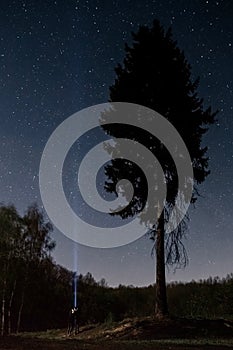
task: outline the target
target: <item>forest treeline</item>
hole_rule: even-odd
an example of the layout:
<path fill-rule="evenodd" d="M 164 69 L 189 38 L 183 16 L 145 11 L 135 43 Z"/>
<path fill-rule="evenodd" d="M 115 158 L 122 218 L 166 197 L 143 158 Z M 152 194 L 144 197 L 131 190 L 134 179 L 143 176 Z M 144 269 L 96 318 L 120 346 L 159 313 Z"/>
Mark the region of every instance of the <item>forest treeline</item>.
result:
<path fill-rule="evenodd" d="M 68 313 L 73 304 L 74 297 L 73 293 L 74 287 L 75 273 L 55 263 L 52 257 L 51 253 L 55 246 L 55 242 L 50 237 L 52 227 L 50 223 L 46 222 L 42 212 L 35 204 L 30 207 L 22 218 L 13 206 L 2 206 L 0 208 L 0 272 L 1 334 L 7 334 L 18 331 L 43 330 L 54 328 L 67 328 Z M 90 272 L 85 275 L 79 275 L 77 279 L 78 301 L 80 316 L 80 324 L 97 323 L 109 323 L 129 317 L 153 315 L 155 306 L 155 285 L 144 287 L 137 287 L 120 285 L 116 288 L 109 287 L 104 279 L 98 282 L 93 277 Z M 224 278 L 217 277 L 186 283 L 176 282 L 167 285 L 168 302 L 171 315 L 180 317 L 225 318 L 233 318 L 233 273 Z"/>

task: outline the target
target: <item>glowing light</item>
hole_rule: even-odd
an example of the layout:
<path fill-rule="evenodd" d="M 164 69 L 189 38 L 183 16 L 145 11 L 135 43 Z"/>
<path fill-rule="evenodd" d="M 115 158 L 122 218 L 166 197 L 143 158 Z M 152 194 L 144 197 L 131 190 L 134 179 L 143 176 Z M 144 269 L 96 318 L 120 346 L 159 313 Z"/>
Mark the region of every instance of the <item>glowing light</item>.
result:
<path fill-rule="evenodd" d="M 74 245 L 73 253 L 74 259 L 74 270 L 73 285 L 74 301 L 74 308 L 76 308 L 78 303 L 77 292 L 78 276 L 78 258 L 77 247 L 78 246 Z"/>

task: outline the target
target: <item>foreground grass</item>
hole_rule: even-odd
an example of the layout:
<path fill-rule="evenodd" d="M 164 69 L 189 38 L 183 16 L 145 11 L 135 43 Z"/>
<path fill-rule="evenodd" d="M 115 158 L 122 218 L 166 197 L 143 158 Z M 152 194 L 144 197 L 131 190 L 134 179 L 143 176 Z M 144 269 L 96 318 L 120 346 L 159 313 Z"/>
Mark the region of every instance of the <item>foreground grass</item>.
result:
<path fill-rule="evenodd" d="M 16 340 L 22 340 L 29 341 L 34 340 L 40 343 L 40 341 L 61 343 L 67 345 L 69 350 L 71 344 L 74 345 L 78 345 L 78 349 L 89 349 L 89 347 L 94 346 L 98 344 L 102 344 L 104 349 L 106 348 L 103 346 L 113 346 L 113 350 L 116 346 L 117 349 L 135 349 L 139 345 L 141 345 L 143 349 L 149 347 L 153 345 L 160 345 L 166 346 L 170 345 L 183 346 L 225 346 L 233 348 L 233 337 L 225 339 L 210 337 L 212 338 L 194 338 L 189 339 L 183 338 L 171 339 L 137 340 L 102 340 L 88 339 L 90 340 L 84 338 L 80 339 L 75 336 L 67 337 L 65 330 L 48 330 L 44 332 L 24 332 L 19 335 L 10 337 Z"/>
<path fill-rule="evenodd" d="M 43 332 L 39 332 L 21 333 L 20 335 L 0 338 L 0 350 L 100 350 L 150 350 L 154 349 L 161 350 L 174 349 L 178 350 L 185 349 L 199 350 L 204 349 L 212 350 L 217 349 L 226 350 L 233 349 L 233 322 L 224 320 L 206 320 L 170 319 L 159 321 L 152 318 L 135 318 L 131 319 L 126 319 L 117 323 L 96 325 L 88 325 L 81 327 L 80 333 L 76 336 L 67 337 L 66 330 L 50 330 Z"/>
<path fill-rule="evenodd" d="M 228 350 L 233 348 L 233 339 L 224 340 L 202 339 L 195 340 L 195 339 L 154 340 L 148 341 L 114 341 L 116 340 L 108 341 L 87 341 L 68 338 L 59 340 L 46 339 L 41 336 L 33 338 L 32 336 L 28 337 L 24 335 L 23 337 L 15 336 L 3 338 L 0 338 L 0 349 L 3 350 L 72 350 L 142 350 L 150 350 L 155 349 L 160 350 L 165 349 L 189 349 L 196 350 L 205 349 L 212 350 L 216 349 L 223 350 Z"/>

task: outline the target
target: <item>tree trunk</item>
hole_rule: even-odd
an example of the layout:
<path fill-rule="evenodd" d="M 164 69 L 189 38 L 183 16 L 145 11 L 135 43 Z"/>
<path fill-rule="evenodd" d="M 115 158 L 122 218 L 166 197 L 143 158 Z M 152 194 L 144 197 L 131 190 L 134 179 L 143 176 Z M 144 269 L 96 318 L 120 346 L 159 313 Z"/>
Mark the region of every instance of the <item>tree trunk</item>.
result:
<path fill-rule="evenodd" d="M 15 279 L 11 294 L 8 307 L 8 335 L 12 334 L 11 333 L 11 309 L 14 295 L 16 286 L 16 281 Z"/>
<path fill-rule="evenodd" d="M 163 210 L 159 219 L 158 218 L 158 223 L 156 241 L 156 302 L 155 313 L 156 317 L 160 318 L 164 318 L 168 315 L 168 311 L 167 298 L 166 288 L 165 265 L 165 260 L 164 241 L 165 237 L 164 230 L 164 212 Z"/>
<path fill-rule="evenodd" d="M 3 283 L 2 298 L 2 304 L 1 313 L 2 311 L 1 320 L 1 335 L 3 336 L 5 332 L 5 310 L 6 298 L 7 280 L 8 269 L 9 267 L 10 253 L 8 253 L 7 259 L 4 265 L 5 265 L 3 271 L 5 270 L 5 274 Z"/>
<path fill-rule="evenodd" d="M 22 310 L 23 310 L 25 295 L 25 291 L 27 286 L 29 271 L 29 261 L 26 266 L 25 273 L 25 275 L 23 285 L 21 301 L 19 309 L 17 322 L 16 333 L 19 333 L 21 322 Z"/>
<path fill-rule="evenodd" d="M 25 286 L 24 284 L 22 294 L 20 307 L 19 309 L 17 322 L 16 333 L 19 333 L 21 322 L 21 317 L 24 304 L 25 290 Z"/>
<path fill-rule="evenodd" d="M 3 336 L 5 331 L 5 306 L 6 298 L 5 300 L 6 294 L 6 276 L 3 283 L 2 299 L 2 303 L 1 312 L 2 313 L 1 318 L 1 336 Z"/>

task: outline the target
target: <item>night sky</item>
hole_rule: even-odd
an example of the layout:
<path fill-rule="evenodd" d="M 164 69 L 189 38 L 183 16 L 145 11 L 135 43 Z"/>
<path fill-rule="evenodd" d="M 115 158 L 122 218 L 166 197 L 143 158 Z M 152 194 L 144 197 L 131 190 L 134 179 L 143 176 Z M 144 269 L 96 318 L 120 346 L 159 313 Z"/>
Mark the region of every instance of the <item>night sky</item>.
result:
<path fill-rule="evenodd" d="M 165 28 L 172 26 L 173 35 L 192 67 L 193 77 L 200 76 L 199 95 L 204 98 L 205 106 L 211 105 L 214 109 L 219 109 L 218 120 L 205 137 L 202 143 L 209 146 L 210 165 L 211 173 L 205 183 L 199 187 L 202 196 L 198 200 L 195 208 L 190 210 L 190 226 L 185 243 L 189 257 L 189 265 L 185 270 L 171 271 L 167 274 L 168 281 L 200 279 L 218 275 L 222 277 L 233 271 L 233 213 L 232 209 L 233 185 L 233 93 L 233 4 L 231 0 L 208 1 L 196 0 L 184 1 L 138 0 L 100 1 L 96 0 L 66 1 L 9 1 L 3 0 L 1 4 L 0 15 L 0 142 L 0 201 L 6 204 L 13 202 L 22 215 L 30 203 L 36 202 L 41 205 L 38 176 L 40 160 L 46 142 L 53 130 L 64 120 L 72 114 L 86 107 L 107 101 L 109 97 L 109 87 L 115 80 L 114 66 L 124 58 L 124 42 L 131 43 L 131 31 L 137 31 L 139 25 L 146 24 L 150 25 L 155 18 L 159 19 Z M 146 236 L 124 247 L 104 250 L 91 248 L 76 244 L 55 229 L 53 235 L 57 245 L 54 255 L 56 262 L 74 270 L 74 250 L 78 257 L 78 272 L 85 273 L 90 271 L 98 281 L 103 277 L 112 285 L 124 284 L 145 285 L 153 283 L 155 276 L 154 261 L 151 257 L 152 242 Z"/>

